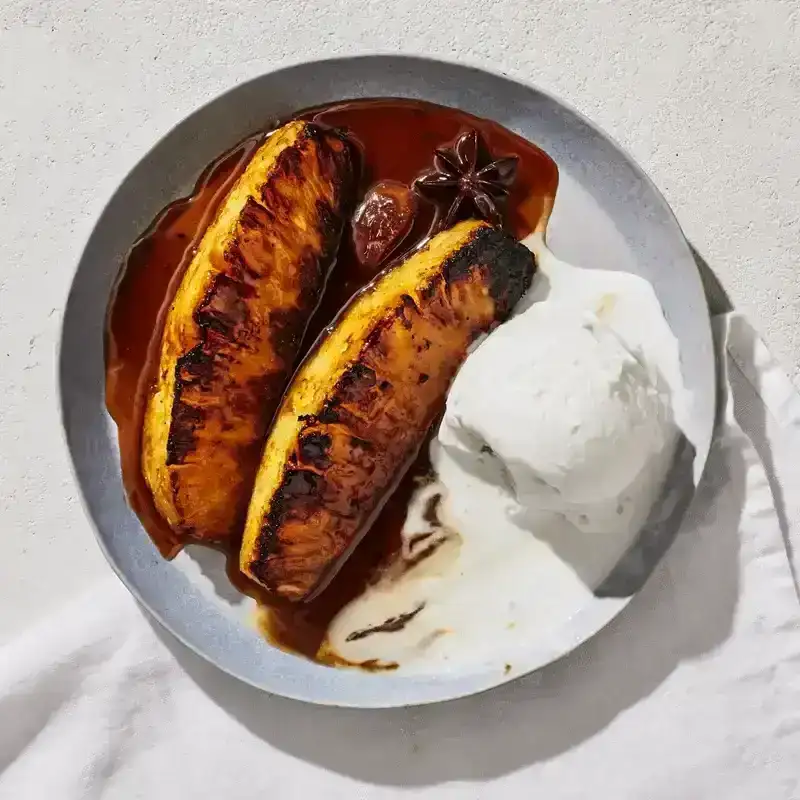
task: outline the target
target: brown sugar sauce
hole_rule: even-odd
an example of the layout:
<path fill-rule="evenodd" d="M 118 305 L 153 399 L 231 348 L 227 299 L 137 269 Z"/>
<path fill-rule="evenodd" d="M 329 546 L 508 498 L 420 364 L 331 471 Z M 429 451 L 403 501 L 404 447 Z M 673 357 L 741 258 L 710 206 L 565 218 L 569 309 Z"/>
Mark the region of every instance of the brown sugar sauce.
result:
<path fill-rule="evenodd" d="M 257 133 L 219 157 L 202 172 L 191 195 L 173 202 L 163 210 L 130 249 L 109 304 L 106 331 L 106 405 L 118 428 L 122 475 L 128 501 L 155 543 L 167 558 L 176 555 L 182 543 L 157 512 L 141 469 L 141 436 L 146 399 L 156 375 L 164 319 L 184 271 L 215 212 L 265 136 Z M 296 116 L 346 130 L 361 154 L 360 197 L 377 181 L 395 181 L 410 185 L 414 178 L 431 167 L 434 149 L 452 143 L 465 129 L 477 129 L 494 158 L 516 154 L 520 162 L 506 208 L 505 227 L 519 239 L 544 227 L 551 211 L 558 180 L 557 166 L 542 150 L 496 123 L 455 110 L 416 100 L 350 100 L 302 112 Z M 269 609 L 262 625 L 269 639 L 278 646 L 313 658 L 334 615 L 360 592 L 399 547 L 408 501 L 417 482 L 431 471 L 425 446 L 355 551 L 320 597 L 304 604 L 278 603 L 238 570 L 239 541 L 231 541 L 226 549 L 231 583 Z M 360 264 L 348 225 L 321 304 L 310 321 L 302 352 L 306 352 L 321 331 L 330 323 L 353 294 L 375 276 L 375 271 Z M 420 200 L 413 227 L 392 258 L 417 245 L 427 234 L 434 217 L 433 207 Z"/>

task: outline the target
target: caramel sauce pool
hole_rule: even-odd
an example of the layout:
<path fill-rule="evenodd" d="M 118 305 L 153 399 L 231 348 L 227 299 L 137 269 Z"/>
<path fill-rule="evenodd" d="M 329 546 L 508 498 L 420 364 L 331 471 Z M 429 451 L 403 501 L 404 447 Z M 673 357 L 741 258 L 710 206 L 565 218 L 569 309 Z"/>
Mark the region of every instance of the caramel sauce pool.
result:
<path fill-rule="evenodd" d="M 123 266 L 109 304 L 106 329 L 106 405 L 118 428 L 122 475 L 128 501 L 162 554 L 170 559 L 183 545 L 158 513 L 141 471 L 141 433 L 147 394 L 154 381 L 158 365 L 161 334 L 166 314 L 183 274 L 208 224 L 265 135 L 255 134 L 219 157 L 202 172 L 191 195 L 167 205 L 132 247 Z M 478 129 L 494 159 L 507 155 L 519 156 L 517 178 L 508 200 L 504 226 L 520 240 L 535 229 L 543 230 L 552 209 L 558 178 L 557 166 L 542 150 L 496 123 L 456 110 L 414 100 L 360 100 L 337 103 L 304 111 L 296 116 L 346 130 L 361 152 L 360 198 L 377 181 L 392 180 L 410 185 L 416 175 L 431 167 L 434 148 L 450 145 L 459 134 L 470 128 Z M 314 658 L 332 618 L 344 605 L 358 595 L 398 548 L 408 502 L 417 482 L 430 472 L 425 445 L 371 528 L 326 590 L 312 602 L 297 604 L 278 602 L 238 570 L 238 540 L 227 547 L 229 577 L 238 590 L 255 598 L 264 610 L 261 624 L 269 640 L 282 648 Z M 355 292 L 375 276 L 358 262 L 348 225 L 324 297 L 309 324 L 303 347 L 304 353 Z M 393 257 L 416 246 L 426 234 L 433 218 L 433 209 L 422 200 L 411 232 Z"/>

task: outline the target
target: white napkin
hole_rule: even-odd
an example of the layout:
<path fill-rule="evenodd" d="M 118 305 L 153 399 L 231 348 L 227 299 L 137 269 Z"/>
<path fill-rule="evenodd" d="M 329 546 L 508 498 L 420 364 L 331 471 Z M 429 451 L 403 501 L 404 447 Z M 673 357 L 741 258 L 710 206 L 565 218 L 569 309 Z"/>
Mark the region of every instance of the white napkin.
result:
<path fill-rule="evenodd" d="M 641 593 L 608 628 L 572 655 L 534 675 L 484 695 L 434 707 L 368 712 L 313 707 L 264 695 L 225 676 L 173 641 L 143 614 L 115 578 L 98 585 L 81 601 L 0 650 L 0 798 L 59 800 L 83 798 L 346 798 L 350 800 L 405 797 L 464 798 L 613 798 L 617 800 L 797 800 L 800 796 L 800 605 L 791 565 L 800 548 L 800 397 L 744 320 L 736 315 L 716 318 L 719 341 L 728 347 L 727 369 L 732 392 L 724 399 L 721 424 L 702 487 L 678 539 Z"/>

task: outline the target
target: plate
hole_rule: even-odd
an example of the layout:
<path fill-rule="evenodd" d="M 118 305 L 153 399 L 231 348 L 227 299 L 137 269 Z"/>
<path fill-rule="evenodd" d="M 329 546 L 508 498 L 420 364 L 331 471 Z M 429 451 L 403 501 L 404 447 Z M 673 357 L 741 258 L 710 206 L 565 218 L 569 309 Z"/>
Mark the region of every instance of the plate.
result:
<path fill-rule="evenodd" d="M 576 111 L 534 87 L 480 69 L 423 58 L 392 56 L 364 56 L 306 63 L 277 70 L 228 91 L 181 122 L 135 166 L 109 201 L 90 237 L 76 271 L 65 314 L 60 357 L 60 384 L 64 428 L 79 487 L 103 551 L 123 582 L 153 616 L 187 646 L 233 676 L 268 692 L 315 703 L 368 708 L 412 705 L 452 699 L 485 690 L 560 658 L 600 630 L 628 603 L 673 538 L 703 470 L 711 442 L 715 410 L 715 367 L 708 310 L 697 267 L 676 219 L 656 187 L 621 148 Z M 115 427 L 104 407 L 103 320 L 109 293 L 124 256 L 139 233 L 168 202 L 188 192 L 202 168 L 244 136 L 302 108 L 342 99 L 383 96 L 416 98 L 455 107 L 498 122 L 542 147 L 559 164 L 560 184 L 548 236 L 549 247 L 562 259 L 585 267 L 623 270 L 641 275 L 652 283 L 671 327 L 680 342 L 682 374 L 690 399 L 685 442 L 664 498 L 634 550 L 624 555 L 610 577 L 586 602 L 533 641 L 520 643 L 512 670 L 478 665 L 463 671 L 453 668 L 436 674 L 368 673 L 324 667 L 275 649 L 265 642 L 215 575 L 220 566 L 209 552 L 163 562 L 125 501 L 121 480 Z"/>

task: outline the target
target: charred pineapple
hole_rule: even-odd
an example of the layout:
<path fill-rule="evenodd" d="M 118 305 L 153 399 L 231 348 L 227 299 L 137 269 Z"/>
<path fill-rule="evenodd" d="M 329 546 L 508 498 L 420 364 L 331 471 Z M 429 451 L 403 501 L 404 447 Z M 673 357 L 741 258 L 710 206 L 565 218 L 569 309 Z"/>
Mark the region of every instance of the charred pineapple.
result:
<path fill-rule="evenodd" d="M 240 532 L 267 427 L 295 365 L 298 349 L 310 316 L 319 301 L 355 192 L 350 146 L 339 134 L 299 120 L 274 131 L 258 150 L 222 204 L 187 269 L 165 320 L 157 378 L 147 402 L 143 431 L 142 468 L 157 508 L 176 533 L 177 540 L 219 541 Z"/>
<path fill-rule="evenodd" d="M 443 406 L 445 394 L 473 339 L 505 319 L 531 283 L 535 266 L 531 253 L 508 235 L 486 223 L 469 220 L 435 236 L 428 245 L 382 273 L 352 300 L 299 368 L 281 404 L 266 443 L 247 516 L 240 560 L 240 569 L 268 589 L 287 600 L 307 600 L 320 592 L 355 546 L 410 463 Z"/>

